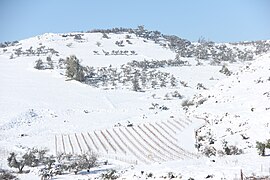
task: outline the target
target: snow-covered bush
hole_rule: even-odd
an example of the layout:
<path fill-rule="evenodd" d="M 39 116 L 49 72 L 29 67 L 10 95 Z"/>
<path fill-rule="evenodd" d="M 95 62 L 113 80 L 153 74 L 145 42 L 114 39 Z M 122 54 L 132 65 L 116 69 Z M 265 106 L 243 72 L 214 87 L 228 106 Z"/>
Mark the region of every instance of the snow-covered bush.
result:
<path fill-rule="evenodd" d="M 242 154 L 244 153 L 242 149 L 240 149 L 234 145 L 228 145 L 228 142 L 224 140 L 225 141 L 222 141 L 223 146 L 223 150 L 219 150 L 218 153 L 220 155 L 237 155 Z"/>
<path fill-rule="evenodd" d="M 0 169 L 0 179 L 3 180 L 18 180 L 18 178 L 15 178 L 17 177 L 10 172 L 9 171 Z"/>
<path fill-rule="evenodd" d="M 75 34 L 74 39 L 77 40 L 82 40 L 81 34 Z"/>
<path fill-rule="evenodd" d="M 40 59 L 38 59 L 35 63 L 34 69 L 35 68 L 39 70 L 44 70 L 45 68 L 43 61 Z"/>
<path fill-rule="evenodd" d="M 218 72 L 220 72 L 228 76 L 230 76 L 232 73 L 227 67 L 226 65 L 223 65 L 221 70 Z"/>
<path fill-rule="evenodd" d="M 45 69 L 53 69 L 54 68 L 53 63 L 51 56 L 48 56 L 46 59 L 48 67 Z"/>
<path fill-rule="evenodd" d="M 173 97 L 181 99 L 184 97 L 177 91 L 175 91 L 171 93 L 172 97 Z"/>
<path fill-rule="evenodd" d="M 101 45 L 102 44 L 98 41 L 97 40 L 96 44 L 99 48 Z"/>
<path fill-rule="evenodd" d="M 187 100 L 183 100 L 181 105 L 183 106 L 181 107 L 187 107 L 195 105 L 193 104 L 195 103 L 191 100 L 185 99 Z"/>
<path fill-rule="evenodd" d="M 105 173 L 102 173 L 101 176 L 102 179 L 105 180 L 111 180 L 118 179 L 120 177 L 118 173 L 117 174 L 116 170 L 112 169 L 113 170 L 109 170 Z"/>
<path fill-rule="evenodd" d="M 215 148 L 211 146 L 206 146 L 203 151 L 202 153 L 208 157 L 215 156 L 217 152 Z"/>
<path fill-rule="evenodd" d="M 108 35 L 106 33 L 102 33 L 102 38 L 109 39 L 110 39 Z"/>
<path fill-rule="evenodd" d="M 197 89 L 200 89 L 207 90 L 207 89 L 202 83 L 198 83 L 197 85 Z"/>
<path fill-rule="evenodd" d="M 13 52 L 10 56 L 10 59 L 14 59 L 14 57 Z"/>

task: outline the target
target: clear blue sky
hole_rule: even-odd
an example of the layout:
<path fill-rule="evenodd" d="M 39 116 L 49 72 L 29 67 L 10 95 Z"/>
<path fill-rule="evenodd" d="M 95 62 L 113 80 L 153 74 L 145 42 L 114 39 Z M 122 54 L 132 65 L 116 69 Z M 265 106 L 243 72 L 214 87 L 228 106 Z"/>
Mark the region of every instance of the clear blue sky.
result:
<path fill-rule="evenodd" d="M 165 34 L 173 34 L 192 41 L 196 41 L 201 36 L 213 41 L 220 42 L 251 40 L 270 39 L 270 0 L 169 0 L 100 0 L 4 0 L 0 0 L 0 42 L 6 41 L 19 40 L 48 32 L 60 32 L 85 31 L 96 28 L 102 28 L 125 27 L 135 28 L 139 25 L 143 25 L 150 30 L 158 30 Z"/>

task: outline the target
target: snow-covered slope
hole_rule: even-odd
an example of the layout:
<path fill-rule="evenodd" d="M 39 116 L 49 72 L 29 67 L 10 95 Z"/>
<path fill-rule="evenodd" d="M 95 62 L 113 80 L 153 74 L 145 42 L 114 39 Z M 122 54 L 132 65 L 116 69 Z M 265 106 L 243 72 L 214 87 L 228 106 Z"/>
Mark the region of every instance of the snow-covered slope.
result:
<path fill-rule="evenodd" d="M 205 136 L 206 132 L 210 132 L 206 138 L 199 143 L 210 145 L 208 140 L 213 138 L 216 142 L 211 145 L 218 150 L 222 149 L 222 145 L 221 142 L 225 140 L 228 144 L 237 146 L 245 151 L 249 151 L 249 148 L 255 147 L 257 141 L 263 142 L 270 137 L 270 129 L 269 125 L 270 121 L 270 101 L 269 97 L 270 83 L 269 73 L 270 67 L 270 56 L 268 54 L 258 58 L 251 63 L 242 67 L 232 76 L 220 82 L 211 90 L 201 95 L 196 101 L 203 98 L 208 100 L 197 108 L 192 109 L 189 113 L 195 117 L 205 119 L 205 125 L 198 131 L 198 136 Z"/>
<path fill-rule="evenodd" d="M 232 61 L 220 62 L 212 58 L 204 60 L 193 57 L 180 57 L 180 61 L 176 61 L 177 57 L 174 49 L 170 47 L 170 42 L 164 39 L 157 42 L 143 37 L 139 37 L 132 33 L 110 33 L 105 37 L 104 33 L 84 33 L 54 34 L 48 33 L 43 35 L 23 40 L 12 46 L 0 48 L 0 161 L 2 168 L 7 168 L 6 159 L 9 152 L 22 152 L 27 148 L 35 147 L 40 148 L 49 148 L 51 154 L 62 153 L 82 153 L 90 150 L 96 152 L 102 158 L 108 159 L 115 165 L 101 168 L 115 168 L 123 172 L 122 176 L 128 179 L 146 178 L 146 174 L 141 174 L 142 169 L 154 173 L 155 177 L 160 177 L 163 173 L 173 172 L 187 178 L 192 177 L 200 179 L 212 174 L 218 179 L 223 178 L 233 178 L 240 168 L 244 168 L 249 175 L 254 172 L 264 174 L 256 169 L 261 164 L 265 165 L 268 159 L 260 158 L 256 164 L 248 165 L 258 157 L 254 149 L 256 141 L 263 141 L 269 138 L 270 87 L 269 74 L 269 54 L 260 55 L 255 53 L 256 48 L 251 44 L 225 44 L 230 48 L 254 52 L 255 61 Z M 97 72 L 111 68 L 117 72 L 119 79 L 117 85 L 101 83 L 95 86 L 88 83 L 71 80 L 65 76 L 65 65 L 59 62 L 74 54 L 80 61 L 82 66 L 95 68 Z M 244 150 L 245 155 L 216 158 L 216 168 L 208 174 L 209 168 L 213 167 L 213 161 L 204 157 L 200 153 L 210 146 L 214 147 L 217 151 L 223 148 L 223 140 Z M 139 71 L 139 84 L 142 89 L 136 92 L 128 85 L 120 81 Z M 47 57 L 51 57 L 53 68 L 38 70 L 34 68 L 38 59 L 47 62 Z M 86 173 L 86 175 L 73 176 L 72 175 L 58 176 L 65 179 L 86 179 L 95 175 Z M 37 179 L 37 169 L 31 169 L 31 174 L 19 176 L 23 179 Z M 219 71 L 226 66 L 233 75 L 229 76 Z M 124 77 L 122 72 L 130 68 L 132 73 Z M 145 72 L 147 78 L 145 86 L 141 77 Z M 254 157 L 239 163 L 234 162 L 246 159 L 250 154 Z M 196 176 L 192 173 L 197 169 L 201 171 Z M 191 47 L 200 47 L 199 43 L 193 43 Z M 217 45 L 218 52 L 222 50 L 223 45 Z M 147 68 L 141 66 L 140 62 L 147 64 Z M 135 169 L 131 169 L 130 164 L 136 164 Z M 157 80 L 157 85 L 153 86 L 153 80 Z M 199 154 L 196 148 L 200 143 Z M 172 76 L 177 80 L 172 82 Z"/>

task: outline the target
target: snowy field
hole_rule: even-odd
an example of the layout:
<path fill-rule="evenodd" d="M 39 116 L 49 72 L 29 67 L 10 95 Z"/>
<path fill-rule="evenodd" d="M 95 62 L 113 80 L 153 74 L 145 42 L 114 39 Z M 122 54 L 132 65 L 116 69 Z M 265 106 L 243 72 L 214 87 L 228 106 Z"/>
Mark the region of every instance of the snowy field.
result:
<path fill-rule="evenodd" d="M 115 41 L 125 40 L 126 34 L 109 34 L 110 39 L 103 39 L 101 33 L 84 33 L 83 40 L 77 41 L 70 37 L 63 37 L 59 34 L 46 34 L 21 41 L 15 46 L 7 47 L 5 52 L 0 48 L 0 167 L 8 170 L 6 159 L 10 152 L 22 152 L 27 148 L 48 148 L 51 154 L 64 153 L 74 153 L 78 154 L 89 151 L 96 152 L 100 158 L 109 160 L 109 164 L 94 169 L 89 173 L 83 171 L 76 175 L 67 174 L 55 177 L 55 179 L 87 179 L 97 177 L 108 169 L 116 169 L 121 175 L 121 179 L 148 179 L 150 173 L 158 180 L 172 172 L 176 177 L 200 179 L 239 179 L 241 169 L 246 176 L 259 175 L 270 175 L 270 156 L 262 157 L 257 154 L 255 147 L 256 141 L 263 141 L 270 137 L 270 99 L 270 82 L 269 78 L 270 60 L 269 54 L 259 56 L 252 62 L 237 62 L 226 64 L 234 75 L 228 76 L 219 72 L 222 67 L 209 65 L 207 60 L 197 67 L 195 58 L 184 58 L 189 62 L 189 66 L 171 67 L 158 68 L 159 71 L 166 72 L 174 75 L 178 81 L 186 82 L 186 85 L 179 84 L 174 87 L 147 89 L 143 92 L 136 92 L 123 88 L 104 90 L 104 88 L 97 88 L 72 80 L 68 80 L 62 69 L 56 69 L 38 70 L 34 68 L 36 60 L 40 58 L 45 60 L 47 56 L 21 56 L 10 59 L 13 49 L 21 47 L 23 51 L 31 47 L 36 48 L 42 46 L 52 48 L 59 52 L 57 56 L 52 54 L 52 59 L 55 65 L 59 58 L 65 58 L 71 55 L 76 55 L 84 66 L 103 67 L 118 67 L 134 60 L 140 61 L 147 60 L 163 60 L 174 59 L 176 54 L 168 48 L 164 48 L 150 40 L 146 40 L 131 34 L 131 43 L 124 42 L 124 47 L 116 46 Z M 222 140 L 226 140 L 229 144 L 236 145 L 244 150 L 244 154 L 227 156 L 205 157 L 195 149 L 195 132 L 200 128 L 198 135 L 203 136 L 209 132 L 216 142 L 213 146 L 217 150 L 222 149 Z M 37 168 L 31 168 L 29 174 L 18 175 L 19 179 L 39 179 Z M 191 106 L 187 109 L 183 108 L 182 104 L 184 100 L 192 100 L 196 103 L 202 99 L 207 99 L 203 104 Z M 126 55 L 108 56 L 103 52 L 121 51 L 125 51 Z M 181 99 L 169 95 L 176 91 L 182 95 Z M 205 88 L 198 88 L 198 83 L 202 83 Z M 243 140 L 241 135 L 247 136 L 249 140 Z M 202 146 L 208 146 L 207 142 L 202 142 Z"/>

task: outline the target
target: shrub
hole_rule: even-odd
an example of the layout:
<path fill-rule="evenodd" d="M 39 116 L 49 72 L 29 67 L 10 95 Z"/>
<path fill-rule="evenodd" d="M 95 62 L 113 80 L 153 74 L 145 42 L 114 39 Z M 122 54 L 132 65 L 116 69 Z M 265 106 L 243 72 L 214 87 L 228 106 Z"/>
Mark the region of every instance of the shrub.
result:
<path fill-rule="evenodd" d="M 10 59 L 14 59 L 14 55 L 12 53 L 10 56 Z"/>
<path fill-rule="evenodd" d="M 177 91 L 174 91 L 172 94 L 172 98 L 173 97 L 181 99 L 184 97 Z"/>
<path fill-rule="evenodd" d="M 220 72 L 228 76 L 230 76 L 232 73 L 227 67 L 226 65 L 223 65 L 221 70 L 218 72 Z"/>
<path fill-rule="evenodd" d="M 229 155 L 236 155 L 243 154 L 243 150 L 236 147 L 237 146 L 232 145 L 228 146 L 228 142 L 224 140 L 222 143 L 223 143 L 223 146 L 224 154 Z"/>
<path fill-rule="evenodd" d="M 73 46 L 73 43 L 68 43 L 66 46 L 70 48 Z"/>
<path fill-rule="evenodd" d="M 197 103 L 197 105 L 202 105 L 206 100 L 207 102 L 207 98 L 204 98 L 200 99 Z"/>
<path fill-rule="evenodd" d="M 44 70 L 45 67 L 43 61 L 40 59 L 39 59 L 34 63 L 36 63 L 34 67 L 35 68 L 39 70 Z"/>
<path fill-rule="evenodd" d="M 49 56 L 46 58 L 48 66 L 47 69 L 53 69 L 54 68 L 52 58 L 51 60 L 51 56 Z"/>
<path fill-rule="evenodd" d="M 207 90 L 207 89 L 202 83 L 198 83 L 197 85 L 197 89 L 200 89 Z"/>
<path fill-rule="evenodd" d="M 74 39 L 77 40 L 82 40 L 82 38 L 80 34 L 75 34 Z"/>
<path fill-rule="evenodd" d="M 99 48 L 101 45 L 102 44 L 98 41 L 97 40 L 96 44 Z"/>
<path fill-rule="evenodd" d="M 102 179 L 107 180 L 113 180 L 119 178 L 119 176 L 116 171 L 116 170 L 111 169 L 113 170 L 108 170 L 107 172 L 102 174 L 101 177 Z"/>
<path fill-rule="evenodd" d="M 102 33 L 102 38 L 111 39 L 109 37 L 106 33 Z"/>
<path fill-rule="evenodd" d="M 130 39 L 131 37 L 132 36 L 127 34 L 125 37 L 126 39 Z"/>
<path fill-rule="evenodd" d="M 206 146 L 208 147 L 205 147 L 202 153 L 208 157 L 213 156 L 217 155 L 216 154 L 216 149 L 215 148 L 211 146 Z"/>
<path fill-rule="evenodd" d="M 195 105 L 194 104 L 194 102 L 187 99 L 183 101 L 181 105 L 183 106 L 181 107 L 187 107 Z"/>
<path fill-rule="evenodd" d="M 8 171 L 0 169 L 0 179 L 3 180 L 13 180 L 13 179 L 17 180 L 18 178 Z"/>

